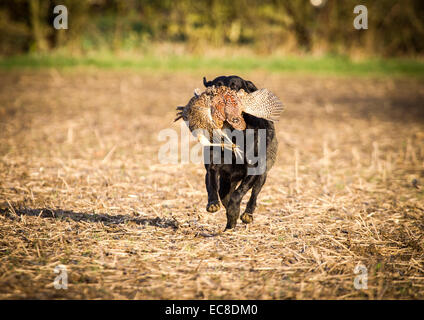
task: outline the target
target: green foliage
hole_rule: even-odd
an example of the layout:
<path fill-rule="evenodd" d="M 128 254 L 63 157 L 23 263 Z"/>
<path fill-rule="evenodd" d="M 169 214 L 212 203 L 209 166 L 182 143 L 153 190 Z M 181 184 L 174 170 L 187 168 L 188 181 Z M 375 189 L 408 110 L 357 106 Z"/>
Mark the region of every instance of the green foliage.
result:
<path fill-rule="evenodd" d="M 335 56 L 312 57 L 308 56 L 303 57 L 289 56 L 282 57 L 276 56 L 253 56 L 221 58 L 191 55 L 176 55 L 160 56 L 154 55 L 122 57 L 118 58 L 114 54 L 107 53 L 94 55 L 76 56 L 49 54 L 35 54 L 0 58 L 0 68 L 4 69 L 19 68 L 43 68 L 47 67 L 58 68 L 91 67 L 106 69 L 158 70 L 171 71 L 206 71 L 211 70 L 232 73 L 230 72 L 262 70 L 273 72 L 307 73 L 322 74 L 369 76 L 407 76 L 424 77 L 424 63 L 417 60 L 395 58 L 387 59 L 367 59 L 359 61 L 353 61 L 347 57 Z"/>
<path fill-rule="evenodd" d="M 353 8 L 359 4 L 357 0 L 327 0 L 322 7 L 314 7 L 310 1 L 268 0 L 261 1 L 247 0 L 209 0 L 205 1 L 191 0 L 170 1 L 130 0 L 125 1 L 111 0 L 81 1 L 69 0 L 18 0 L 0 2 L 0 54 L 6 55 L 34 51 L 60 50 L 72 53 L 84 53 L 101 50 L 143 52 L 154 45 L 166 43 L 183 44 L 185 53 L 208 54 L 213 49 L 225 47 L 245 47 L 256 53 L 268 55 L 273 54 L 324 53 L 359 56 L 413 56 L 422 55 L 424 48 L 424 20 L 424 3 L 419 0 L 396 1 L 392 0 L 365 0 L 360 3 L 368 7 L 369 30 L 356 30 L 353 26 Z M 53 7 L 58 4 L 66 4 L 69 14 L 69 30 L 55 30 L 52 25 L 54 17 Z"/>

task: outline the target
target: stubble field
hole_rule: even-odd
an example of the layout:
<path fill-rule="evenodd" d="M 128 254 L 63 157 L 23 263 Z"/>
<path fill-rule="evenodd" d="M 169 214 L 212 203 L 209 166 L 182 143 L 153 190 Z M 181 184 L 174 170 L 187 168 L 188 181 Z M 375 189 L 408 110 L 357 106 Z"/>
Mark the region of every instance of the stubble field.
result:
<path fill-rule="evenodd" d="M 187 103 L 195 87 L 202 87 L 202 76 L 212 78 L 220 74 L 166 73 L 95 70 L 0 71 L 0 298 L 81 299 L 424 299 L 424 86 L 422 79 L 360 78 L 276 74 L 255 72 L 240 75 L 276 93 L 284 102 L 286 109 L 277 125 L 279 145 L 278 158 L 259 197 L 253 224 L 245 225 L 240 221 L 235 230 L 223 232 L 226 221 L 224 209 L 212 214 L 205 211 L 207 197 L 204 182 L 205 168 L 200 164 L 161 164 L 158 160 L 158 151 L 164 142 L 157 139 L 161 129 L 173 128 L 179 132 L 179 124 L 174 124 L 175 106 Z M 68 288 L 60 291 L 53 286 L 56 265 L 64 265 L 68 273 Z M 354 289 L 355 268 L 358 264 L 367 267 L 368 289 Z"/>

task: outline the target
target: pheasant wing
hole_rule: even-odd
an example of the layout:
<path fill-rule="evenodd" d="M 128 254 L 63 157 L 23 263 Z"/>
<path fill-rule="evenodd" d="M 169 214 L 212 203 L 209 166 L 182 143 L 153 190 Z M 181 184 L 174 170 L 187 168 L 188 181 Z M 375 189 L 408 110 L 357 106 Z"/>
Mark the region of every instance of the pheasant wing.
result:
<path fill-rule="evenodd" d="M 283 105 L 279 98 L 277 96 L 267 89 L 261 89 L 251 93 L 242 95 L 241 97 L 241 104 L 242 110 L 246 113 L 250 114 L 259 118 L 263 118 L 267 120 L 277 121 L 282 111 L 284 110 Z"/>

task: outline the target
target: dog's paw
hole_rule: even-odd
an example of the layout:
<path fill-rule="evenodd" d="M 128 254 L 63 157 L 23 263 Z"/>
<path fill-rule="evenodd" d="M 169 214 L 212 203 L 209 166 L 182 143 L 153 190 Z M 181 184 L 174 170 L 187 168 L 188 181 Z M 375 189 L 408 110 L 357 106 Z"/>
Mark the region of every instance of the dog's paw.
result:
<path fill-rule="evenodd" d="M 211 202 L 207 204 L 206 210 L 211 213 L 216 212 L 220 209 L 220 205 L 219 201 L 211 201 Z"/>
<path fill-rule="evenodd" d="M 228 233 L 230 233 L 235 232 L 236 228 L 235 230 L 235 226 L 231 226 L 227 225 L 225 229 L 224 228 L 223 232 Z"/>
<path fill-rule="evenodd" d="M 253 222 L 253 215 L 245 212 L 245 213 L 242 214 L 241 217 L 240 217 L 243 223 L 248 224 L 252 222 Z"/>

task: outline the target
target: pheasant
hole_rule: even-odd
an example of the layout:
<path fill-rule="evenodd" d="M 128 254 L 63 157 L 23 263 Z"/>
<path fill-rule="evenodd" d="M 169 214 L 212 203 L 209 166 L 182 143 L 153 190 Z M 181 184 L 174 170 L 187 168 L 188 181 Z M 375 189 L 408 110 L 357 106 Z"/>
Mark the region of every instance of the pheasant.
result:
<path fill-rule="evenodd" d="M 200 143 L 205 146 L 221 146 L 224 148 L 233 150 L 237 155 L 241 156 L 242 152 L 239 146 L 235 145 L 229 137 L 220 129 L 228 128 L 228 125 L 237 130 L 242 130 L 246 129 L 246 124 L 242 115 L 242 111 L 257 117 L 272 121 L 276 121 L 283 110 L 283 106 L 280 100 L 270 91 L 266 89 L 260 89 L 251 93 L 246 93 L 243 89 L 236 91 L 224 86 L 216 87 L 208 87 L 202 94 L 199 89 L 195 89 L 194 95 L 186 106 L 181 106 L 177 107 L 178 112 L 175 122 L 182 118 L 187 123 L 190 130 L 197 138 Z M 206 138 L 204 130 L 206 130 L 210 138 Z M 221 142 L 223 137 L 224 143 Z"/>

